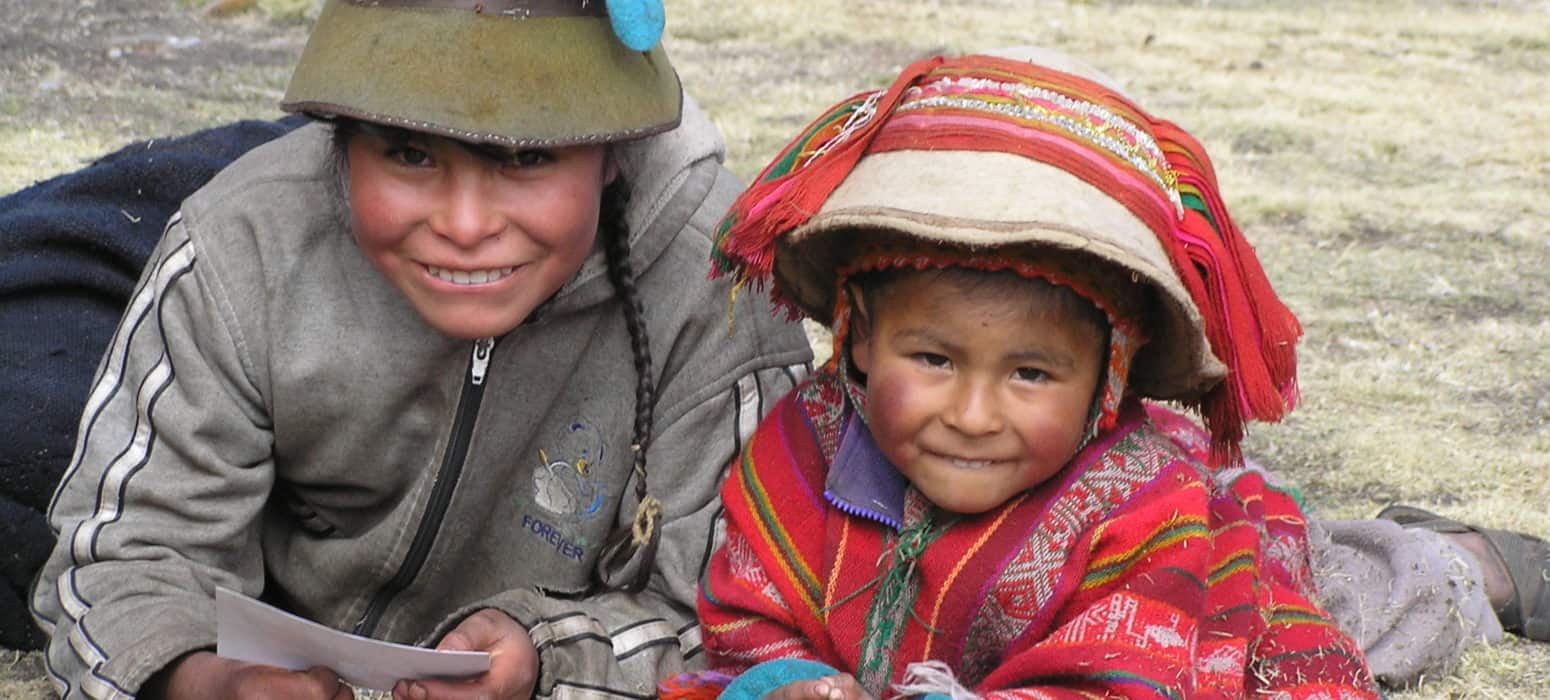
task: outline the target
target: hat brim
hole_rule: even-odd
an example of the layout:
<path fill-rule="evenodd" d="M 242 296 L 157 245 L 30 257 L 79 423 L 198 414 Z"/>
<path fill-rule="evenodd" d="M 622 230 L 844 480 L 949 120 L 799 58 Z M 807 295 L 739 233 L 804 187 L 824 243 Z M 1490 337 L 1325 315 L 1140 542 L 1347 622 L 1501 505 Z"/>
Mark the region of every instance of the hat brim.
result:
<path fill-rule="evenodd" d="M 1145 325 L 1150 341 L 1137 356 L 1130 386 L 1143 395 L 1161 399 L 1190 400 L 1222 380 L 1227 370 L 1211 352 L 1200 316 L 1153 232 L 1124 206 L 1095 187 L 1057 167 L 1020 156 L 999 152 L 959 151 L 893 151 L 866 155 L 809 221 L 780 240 L 775 251 L 774 283 L 807 314 L 827 325 L 832 322 L 837 269 L 849 257 L 848 234 L 859 233 L 873 241 L 877 235 L 895 235 L 971 249 L 1008 246 L 1046 246 L 1088 255 L 1129 271 L 1155 288 L 1160 313 Z"/>
<path fill-rule="evenodd" d="M 606 18 L 589 16 L 522 19 L 453 9 L 421 9 L 363 5 L 336 0 L 327 3 L 311 34 L 280 106 L 288 111 L 350 117 L 444 135 L 468 141 L 522 147 L 599 143 L 640 138 L 672 129 L 679 122 L 683 99 L 678 77 L 660 45 L 647 53 L 627 49 L 613 34 Z"/>

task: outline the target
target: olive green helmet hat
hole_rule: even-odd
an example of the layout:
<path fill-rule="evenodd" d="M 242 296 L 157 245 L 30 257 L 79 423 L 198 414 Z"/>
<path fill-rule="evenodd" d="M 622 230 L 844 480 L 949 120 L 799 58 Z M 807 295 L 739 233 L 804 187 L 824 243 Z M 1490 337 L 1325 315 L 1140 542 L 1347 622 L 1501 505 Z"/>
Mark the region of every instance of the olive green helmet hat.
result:
<path fill-rule="evenodd" d="M 282 109 L 326 118 L 345 117 L 442 135 L 466 141 L 516 147 L 576 145 L 638 139 L 675 128 L 681 118 L 682 98 L 679 79 L 660 43 L 663 15 L 660 0 L 328 0 L 310 35 L 281 104 Z"/>

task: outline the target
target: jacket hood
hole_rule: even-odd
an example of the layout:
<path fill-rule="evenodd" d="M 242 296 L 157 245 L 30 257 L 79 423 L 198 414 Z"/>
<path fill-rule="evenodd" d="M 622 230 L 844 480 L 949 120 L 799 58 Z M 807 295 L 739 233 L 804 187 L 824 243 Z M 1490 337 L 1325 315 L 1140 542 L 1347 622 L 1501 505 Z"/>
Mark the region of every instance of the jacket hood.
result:
<path fill-rule="evenodd" d="M 718 129 L 691 98 L 685 95 L 681 123 L 677 128 L 652 137 L 613 146 L 613 152 L 631 192 L 625 216 L 630 234 L 630 260 L 637 275 L 653 264 L 699 209 L 712 189 L 725 157 L 725 145 Z M 614 291 L 609 278 L 601 238 L 575 275 L 547 302 L 534 312 L 535 317 L 565 312 L 604 302 L 613 297 Z"/>

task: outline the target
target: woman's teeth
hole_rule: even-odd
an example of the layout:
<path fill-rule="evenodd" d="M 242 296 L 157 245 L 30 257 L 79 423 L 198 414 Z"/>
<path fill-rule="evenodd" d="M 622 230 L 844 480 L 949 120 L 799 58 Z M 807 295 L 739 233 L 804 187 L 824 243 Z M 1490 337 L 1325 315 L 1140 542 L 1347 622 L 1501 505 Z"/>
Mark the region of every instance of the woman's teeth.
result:
<path fill-rule="evenodd" d="M 426 266 L 427 271 L 433 276 L 442 281 L 460 285 L 473 285 L 484 284 L 500 280 L 510 275 L 516 267 L 506 267 L 493 269 L 469 271 L 465 270 L 453 270 L 431 266 Z"/>

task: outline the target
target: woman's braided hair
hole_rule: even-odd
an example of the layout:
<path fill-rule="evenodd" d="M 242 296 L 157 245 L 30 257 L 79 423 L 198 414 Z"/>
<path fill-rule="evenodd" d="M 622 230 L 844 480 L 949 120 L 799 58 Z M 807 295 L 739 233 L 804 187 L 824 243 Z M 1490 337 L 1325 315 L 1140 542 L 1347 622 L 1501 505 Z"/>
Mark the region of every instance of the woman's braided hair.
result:
<path fill-rule="evenodd" d="M 659 535 L 660 502 L 647 494 L 646 452 L 651 439 L 655 393 L 648 337 L 643 308 L 630 259 L 629 230 L 625 216 L 630 189 L 621 174 L 602 193 L 599 217 L 599 232 L 602 237 L 609 276 L 621 304 L 630 340 L 636 375 L 635 408 L 631 446 L 636 495 L 639 502 L 631 529 L 616 532 L 605 545 L 600 559 L 606 584 L 630 592 L 641 590 L 648 582 Z M 637 553 L 643 555 L 632 575 L 624 575 L 622 581 L 611 581 L 610 570 L 626 571 Z"/>
<path fill-rule="evenodd" d="M 646 448 L 651 438 L 655 390 L 652 378 L 652 364 L 643 307 L 630 260 L 629 229 L 624 217 L 629 198 L 629 187 L 620 176 L 603 191 L 599 220 L 599 231 L 603 238 L 608 274 L 622 305 L 627 329 L 630 336 L 632 354 L 637 378 L 635 390 L 635 412 L 632 437 L 633 463 L 637 478 L 636 491 L 638 497 L 644 499 L 646 492 L 645 476 Z"/>

